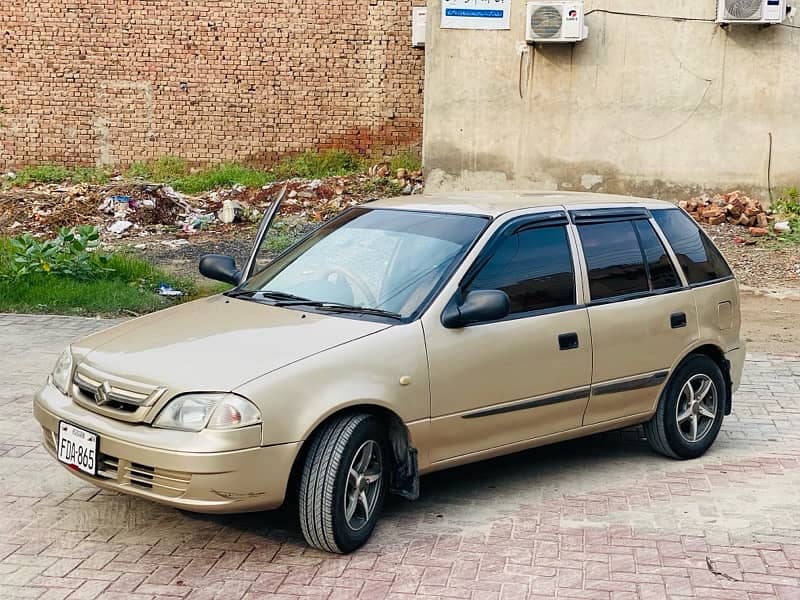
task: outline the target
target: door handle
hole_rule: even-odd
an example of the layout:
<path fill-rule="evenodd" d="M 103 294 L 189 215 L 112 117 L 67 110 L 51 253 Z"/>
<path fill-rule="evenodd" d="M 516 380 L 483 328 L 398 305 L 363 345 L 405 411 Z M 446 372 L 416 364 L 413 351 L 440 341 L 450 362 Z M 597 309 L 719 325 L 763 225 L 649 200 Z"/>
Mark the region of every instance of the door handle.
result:
<path fill-rule="evenodd" d="M 577 349 L 579 346 L 579 341 L 578 334 L 574 332 L 566 333 L 558 335 L 559 349 L 564 350 Z"/>
<path fill-rule="evenodd" d="M 673 329 L 686 327 L 687 323 L 687 318 L 685 312 L 679 312 L 673 313 L 670 317 L 670 324 Z"/>

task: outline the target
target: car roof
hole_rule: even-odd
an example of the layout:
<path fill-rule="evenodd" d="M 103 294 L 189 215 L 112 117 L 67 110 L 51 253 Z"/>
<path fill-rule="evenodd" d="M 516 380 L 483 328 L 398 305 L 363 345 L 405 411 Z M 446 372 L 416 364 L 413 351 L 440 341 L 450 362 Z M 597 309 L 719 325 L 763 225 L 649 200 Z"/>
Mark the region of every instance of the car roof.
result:
<path fill-rule="evenodd" d="M 676 207 L 673 203 L 661 200 L 639 198 L 626 196 L 585 192 L 539 191 L 470 191 L 407 196 L 371 201 L 369 207 L 449 213 L 483 215 L 495 217 L 511 211 L 552 207 L 581 208 L 625 207 L 660 208 Z"/>

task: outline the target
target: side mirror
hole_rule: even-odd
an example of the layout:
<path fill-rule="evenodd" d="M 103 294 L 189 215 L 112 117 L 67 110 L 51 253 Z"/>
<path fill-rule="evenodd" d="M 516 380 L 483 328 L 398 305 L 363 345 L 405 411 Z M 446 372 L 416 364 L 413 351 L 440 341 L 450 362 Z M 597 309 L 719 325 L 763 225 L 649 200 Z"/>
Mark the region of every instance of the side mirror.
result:
<path fill-rule="evenodd" d="M 207 278 L 235 285 L 240 283 L 241 272 L 236 267 L 234 258 L 226 255 L 209 254 L 202 257 L 199 264 L 199 270 L 201 274 Z"/>
<path fill-rule="evenodd" d="M 472 323 L 492 321 L 506 317 L 510 311 L 510 301 L 508 295 L 500 290 L 475 290 L 468 293 L 462 304 L 458 305 L 455 301 L 450 303 L 442 315 L 442 324 L 447 328 L 460 328 Z"/>

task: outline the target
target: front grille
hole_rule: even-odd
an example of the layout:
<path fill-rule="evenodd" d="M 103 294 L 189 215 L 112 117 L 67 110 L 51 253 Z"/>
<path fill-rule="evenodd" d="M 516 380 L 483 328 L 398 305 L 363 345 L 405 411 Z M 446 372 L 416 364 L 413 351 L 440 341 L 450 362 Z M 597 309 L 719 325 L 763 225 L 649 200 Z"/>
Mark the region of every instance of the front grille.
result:
<path fill-rule="evenodd" d="M 98 461 L 97 476 L 108 479 L 117 479 L 119 466 L 119 461 L 114 457 L 103 454 L 99 454 Z"/>
<path fill-rule="evenodd" d="M 85 397 L 96 405 L 101 405 L 113 410 L 117 410 L 130 413 L 135 412 L 141 405 L 132 402 L 120 396 L 113 394 L 109 394 L 102 404 L 99 400 L 97 394 L 98 386 L 89 384 L 77 375 L 76 376 L 74 382 L 76 386 Z"/>
<path fill-rule="evenodd" d="M 129 486 L 147 490 L 154 494 L 165 497 L 174 498 L 182 496 L 187 490 L 191 481 L 191 473 L 164 469 L 126 460 L 102 452 L 98 454 L 97 473 L 97 478 L 106 480 L 121 486 Z M 57 433 L 43 427 L 43 440 L 47 448 L 56 454 L 57 442 Z"/>
<path fill-rule="evenodd" d="M 89 410 L 117 419 L 130 422 L 143 422 L 150 409 L 165 392 L 165 388 L 124 380 L 108 376 L 85 365 L 80 365 L 76 371 L 73 378 L 72 397 L 74 401 Z"/>
<path fill-rule="evenodd" d="M 188 488 L 191 480 L 191 474 L 186 472 L 174 471 L 128 461 L 100 453 L 97 476 L 102 478 L 114 480 L 121 485 L 146 489 L 161 496 L 170 497 L 178 497 L 184 494 Z"/>
<path fill-rule="evenodd" d="M 132 463 L 127 469 L 128 478 L 131 484 L 141 487 L 152 489 L 155 471 L 153 467 L 136 463 Z"/>

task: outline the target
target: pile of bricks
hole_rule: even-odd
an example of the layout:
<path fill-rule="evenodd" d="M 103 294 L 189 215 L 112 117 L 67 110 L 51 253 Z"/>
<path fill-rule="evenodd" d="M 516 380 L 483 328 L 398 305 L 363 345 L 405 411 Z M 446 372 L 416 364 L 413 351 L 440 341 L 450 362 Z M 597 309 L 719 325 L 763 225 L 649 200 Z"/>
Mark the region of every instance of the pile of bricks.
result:
<path fill-rule="evenodd" d="M 725 194 L 719 194 L 712 196 L 704 195 L 679 202 L 679 206 L 685 210 L 698 222 L 713 225 L 728 223 L 748 227 L 752 235 L 764 235 L 768 232 L 769 216 L 769 210 L 764 208 L 760 201 L 750 198 L 740 191 L 735 191 Z"/>

